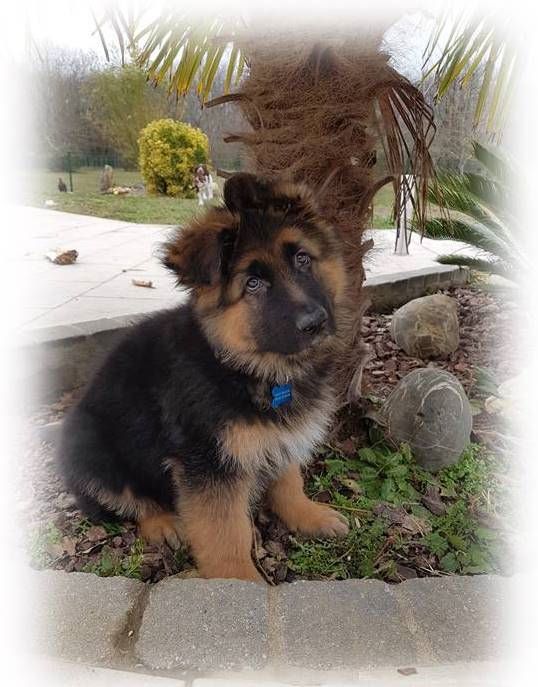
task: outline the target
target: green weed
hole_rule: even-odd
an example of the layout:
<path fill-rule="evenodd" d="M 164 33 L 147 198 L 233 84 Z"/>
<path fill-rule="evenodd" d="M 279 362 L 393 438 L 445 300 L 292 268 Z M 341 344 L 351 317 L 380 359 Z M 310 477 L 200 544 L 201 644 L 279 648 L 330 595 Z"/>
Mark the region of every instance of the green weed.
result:
<path fill-rule="evenodd" d="M 314 499 L 323 493 L 323 499 L 350 519 L 350 531 L 346 539 L 325 541 L 294 541 L 290 556 L 290 567 L 298 576 L 324 579 L 369 577 L 395 581 L 400 579 L 399 564 L 414 569 L 417 574 L 447 573 L 472 574 L 501 571 L 502 534 L 483 525 L 479 517 L 480 511 L 505 516 L 510 500 L 505 484 L 499 477 L 508 467 L 479 445 L 470 445 L 456 464 L 434 476 L 416 465 L 408 446 L 403 445 L 397 452 L 380 441 L 372 446 L 358 449 L 352 457 L 346 457 L 331 449 L 325 454 L 323 470 L 308 480 L 307 490 Z M 444 512 L 436 516 L 421 502 L 427 491 L 432 490 L 437 494 Z"/>
<path fill-rule="evenodd" d="M 50 565 L 56 556 L 53 551 L 53 546 L 59 544 L 62 539 L 62 534 L 58 528 L 52 523 L 48 523 L 47 525 L 39 528 L 31 534 L 28 545 L 28 552 L 30 560 L 30 565 L 35 568 L 41 569 Z"/>
<path fill-rule="evenodd" d="M 144 545 L 142 539 L 136 539 L 131 548 L 128 556 L 123 557 L 117 552 L 108 547 L 103 547 L 100 557 L 96 562 L 88 563 L 82 571 L 92 573 L 102 577 L 123 576 L 136 579 L 140 579 L 140 571 L 143 560 L 143 551 Z"/>

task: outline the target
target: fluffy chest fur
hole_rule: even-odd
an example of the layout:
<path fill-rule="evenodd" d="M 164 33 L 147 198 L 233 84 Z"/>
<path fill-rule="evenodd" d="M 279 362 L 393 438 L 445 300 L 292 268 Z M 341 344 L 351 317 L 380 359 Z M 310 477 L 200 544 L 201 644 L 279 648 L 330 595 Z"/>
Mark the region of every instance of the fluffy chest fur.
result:
<path fill-rule="evenodd" d="M 335 410 L 335 402 L 330 388 L 325 387 L 318 396 L 309 403 L 303 400 L 295 411 L 286 415 L 282 415 L 270 420 L 257 419 L 246 421 L 242 419 L 229 421 L 219 434 L 218 441 L 222 460 L 234 463 L 248 473 L 264 472 L 277 474 L 291 463 L 306 464 L 313 452 L 324 440 Z"/>

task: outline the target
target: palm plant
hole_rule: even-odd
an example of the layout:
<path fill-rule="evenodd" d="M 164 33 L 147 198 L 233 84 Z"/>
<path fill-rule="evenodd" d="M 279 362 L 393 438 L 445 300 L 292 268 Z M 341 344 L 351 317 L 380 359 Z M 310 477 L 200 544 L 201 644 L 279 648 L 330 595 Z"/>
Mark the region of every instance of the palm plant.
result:
<path fill-rule="evenodd" d="M 457 12 L 449 8 L 438 17 L 424 53 L 425 79 L 432 74 L 435 78 L 436 84 L 435 98 L 440 99 L 453 87 L 468 88 L 477 77 L 479 85 L 474 115 L 474 127 L 484 122 L 486 131 L 493 136 L 499 136 L 502 132 L 507 116 L 508 105 L 516 84 L 517 66 L 517 53 L 511 36 L 502 29 L 501 17 L 492 12 L 484 12 L 478 17 L 476 10 Z"/>
<path fill-rule="evenodd" d="M 387 25 L 367 26 L 361 17 L 344 28 L 326 23 L 322 31 L 300 27 L 272 30 L 266 26 L 249 26 L 239 17 L 216 13 L 209 21 L 169 4 L 158 14 L 150 19 L 144 10 L 136 15 L 132 9 L 124 12 L 111 3 L 95 27 L 107 51 L 103 27 L 112 27 L 123 56 L 128 51 L 132 59 L 147 72 L 148 78 L 157 84 L 166 83 L 170 93 L 181 96 L 194 86 L 206 108 L 233 101 L 240 110 L 250 129 L 228 135 L 224 140 L 241 142 L 247 154 L 250 170 L 270 177 L 280 175 L 309 183 L 315 190 L 323 216 L 336 228 L 344 245 L 349 284 L 348 315 L 338 378 L 344 396 L 351 400 L 358 396 L 365 349 L 360 340 L 361 318 L 367 304 L 362 292 L 364 277 L 362 257 L 372 243 L 362 240 L 373 196 L 384 185 L 409 172 L 418 180 L 414 214 L 420 226 L 425 220 L 426 196 L 434 168 L 428 151 L 434 134 L 433 115 L 420 90 L 394 69 L 382 39 Z M 208 101 L 216 73 L 223 62 L 226 66 L 225 94 Z M 387 169 L 383 176 L 376 175 L 374 161 L 378 149 L 384 150 Z"/>
<path fill-rule="evenodd" d="M 510 181 L 513 176 L 507 161 L 494 151 L 474 141 L 473 146 L 474 156 L 481 168 L 481 173 L 449 174 L 438 175 L 435 188 L 430 187 L 428 197 L 433 204 L 442 201 L 442 206 L 449 214 L 428 219 L 424 226 L 424 235 L 429 238 L 444 240 L 448 239 L 461 241 L 477 249 L 477 256 L 473 257 L 456 253 L 439 256 L 438 263 L 463 266 L 511 279 L 521 276 L 529 266 L 515 235 L 516 219 L 510 207 Z"/>

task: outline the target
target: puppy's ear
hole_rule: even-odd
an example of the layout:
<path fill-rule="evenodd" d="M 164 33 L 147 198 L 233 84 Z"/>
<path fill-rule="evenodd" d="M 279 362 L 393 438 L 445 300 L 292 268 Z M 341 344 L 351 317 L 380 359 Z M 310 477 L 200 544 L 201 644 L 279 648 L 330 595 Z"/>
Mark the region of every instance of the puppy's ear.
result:
<path fill-rule="evenodd" d="M 228 227 L 216 226 L 205 227 L 201 225 L 195 225 L 188 228 L 178 230 L 173 238 L 163 245 L 161 256 L 161 260 L 164 266 L 174 272 L 177 277 L 178 284 L 189 287 L 208 286 L 216 284 L 225 270 L 225 263 L 235 240 L 236 232 Z"/>
<path fill-rule="evenodd" d="M 225 203 L 230 212 L 235 213 L 240 213 L 246 210 L 260 209 L 267 205 L 272 197 L 272 189 L 270 183 L 252 174 L 246 173 L 237 173 L 226 180 L 224 187 L 223 194 Z"/>

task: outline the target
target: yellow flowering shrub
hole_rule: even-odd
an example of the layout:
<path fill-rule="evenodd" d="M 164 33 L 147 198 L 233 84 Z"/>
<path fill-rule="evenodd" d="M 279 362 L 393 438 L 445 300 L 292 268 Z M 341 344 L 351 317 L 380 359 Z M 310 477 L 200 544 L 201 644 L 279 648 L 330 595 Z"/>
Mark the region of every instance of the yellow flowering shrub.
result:
<path fill-rule="evenodd" d="M 194 198 L 193 176 L 195 167 L 199 164 L 207 164 L 209 157 L 209 144 L 207 136 L 200 130 L 188 124 L 170 118 L 152 121 L 141 131 L 139 139 L 139 167 L 148 192 L 186 198 Z"/>

